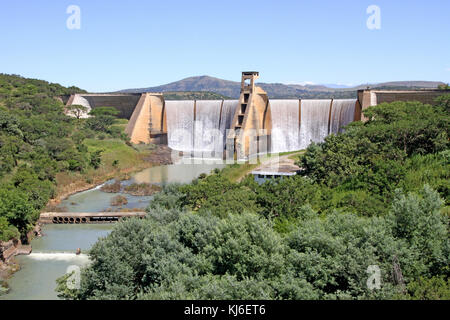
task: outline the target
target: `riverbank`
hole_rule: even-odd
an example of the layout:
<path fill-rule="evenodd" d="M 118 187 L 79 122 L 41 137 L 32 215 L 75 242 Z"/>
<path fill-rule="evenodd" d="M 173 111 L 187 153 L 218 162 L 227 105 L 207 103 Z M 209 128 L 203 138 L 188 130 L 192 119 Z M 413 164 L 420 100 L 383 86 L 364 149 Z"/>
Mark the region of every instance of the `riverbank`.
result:
<path fill-rule="evenodd" d="M 114 179 L 119 180 L 128 180 L 131 174 L 156 166 L 172 164 L 171 155 L 171 149 L 164 145 L 152 146 L 133 146 L 134 153 L 121 147 L 114 146 L 113 148 L 109 147 L 116 153 L 112 154 L 112 150 L 102 155 L 102 159 L 103 165 L 96 170 L 91 170 L 83 174 L 70 174 L 64 173 L 58 174 L 56 178 L 57 188 L 55 197 L 49 201 L 44 211 L 55 211 L 55 208 L 65 199 L 74 194 L 95 188 L 108 181 Z M 100 148 L 104 148 L 105 144 L 99 144 L 98 142 L 90 141 L 88 146 L 94 151 Z M 124 156 L 124 152 L 129 157 Z"/>

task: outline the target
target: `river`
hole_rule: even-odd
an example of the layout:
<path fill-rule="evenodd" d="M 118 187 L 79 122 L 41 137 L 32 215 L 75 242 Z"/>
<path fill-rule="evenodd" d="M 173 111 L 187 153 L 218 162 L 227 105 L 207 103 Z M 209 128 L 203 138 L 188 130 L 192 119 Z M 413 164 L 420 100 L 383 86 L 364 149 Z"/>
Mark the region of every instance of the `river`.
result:
<path fill-rule="evenodd" d="M 11 290 L 8 294 L 0 296 L 0 300 L 51 300 L 58 299 L 56 291 L 56 279 L 64 275 L 69 266 L 84 266 L 90 262 L 86 253 L 99 238 L 107 236 L 114 224 L 80 225 L 57 225 L 44 225 L 42 229 L 43 237 L 37 238 L 32 241 L 33 254 L 26 256 L 19 256 L 15 259 L 20 263 L 21 269 L 12 276 L 8 281 Z M 133 175 L 131 179 L 123 182 L 124 185 L 132 183 L 151 183 L 163 186 L 169 183 L 188 183 L 203 173 L 209 173 L 215 168 L 223 168 L 224 164 L 175 164 L 149 168 Z M 111 208 L 110 200 L 118 194 L 102 192 L 99 187 L 81 192 L 73 195 L 61 202 L 60 206 L 66 207 L 69 212 L 100 212 Z M 127 208 L 145 208 L 153 196 L 140 197 L 123 194 L 128 200 Z M 84 254 L 77 256 L 75 252 L 80 247 Z"/>

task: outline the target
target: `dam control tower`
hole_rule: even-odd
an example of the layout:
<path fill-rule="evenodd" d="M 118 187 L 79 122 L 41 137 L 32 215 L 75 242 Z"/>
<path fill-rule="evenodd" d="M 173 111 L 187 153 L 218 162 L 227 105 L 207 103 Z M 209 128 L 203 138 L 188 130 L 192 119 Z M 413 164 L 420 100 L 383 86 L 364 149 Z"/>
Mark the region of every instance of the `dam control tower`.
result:
<path fill-rule="evenodd" d="M 271 125 L 269 100 L 266 92 L 261 88 L 255 85 L 256 81 L 259 77 L 259 72 L 253 71 L 242 72 L 241 83 L 241 91 L 238 104 L 231 125 L 231 130 L 228 135 L 227 140 L 227 146 L 229 146 L 232 138 L 234 147 L 234 151 L 237 159 L 245 159 L 252 155 L 264 152 L 270 151 L 270 135 Z"/>

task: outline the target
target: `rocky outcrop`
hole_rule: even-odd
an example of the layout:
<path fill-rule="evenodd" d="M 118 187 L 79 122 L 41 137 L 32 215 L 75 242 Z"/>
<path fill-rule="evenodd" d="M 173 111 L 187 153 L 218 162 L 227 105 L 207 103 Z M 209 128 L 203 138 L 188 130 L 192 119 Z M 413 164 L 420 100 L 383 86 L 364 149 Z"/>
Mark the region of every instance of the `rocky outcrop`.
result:
<path fill-rule="evenodd" d="M 0 242 L 0 259 L 3 263 L 7 263 L 11 258 L 17 254 L 17 248 L 21 245 L 21 241 L 19 240 L 14 239 L 6 242 Z"/>
<path fill-rule="evenodd" d="M 0 242 L 0 263 L 7 264 L 14 256 L 21 255 L 26 255 L 30 254 L 32 250 L 31 245 L 23 245 L 20 240 L 18 240 L 14 239 L 6 242 Z"/>
<path fill-rule="evenodd" d="M 23 244 L 21 240 L 17 239 L 13 239 L 5 242 L 0 242 L 0 266 L 8 264 L 11 259 L 15 256 L 20 255 L 26 255 L 30 254 L 32 250 L 31 245 Z M 36 237 L 41 236 L 41 225 L 38 223 L 27 235 L 27 243 L 30 243 L 32 238 Z"/>
<path fill-rule="evenodd" d="M 178 159 L 171 159 L 174 155 L 172 151 L 168 146 L 164 145 L 157 145 L 150 155 L 149 156 L 145 158 L 145 161 L 153 163 L 155 165 L 169 165 L 174 163 L 175 162 L 173 161 Z"/>

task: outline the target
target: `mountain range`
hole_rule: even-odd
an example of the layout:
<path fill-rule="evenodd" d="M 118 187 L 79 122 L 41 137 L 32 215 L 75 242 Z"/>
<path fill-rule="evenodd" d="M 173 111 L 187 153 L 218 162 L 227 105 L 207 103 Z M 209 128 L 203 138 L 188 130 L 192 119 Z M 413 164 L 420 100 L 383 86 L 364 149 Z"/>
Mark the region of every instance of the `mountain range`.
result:
<path fill-rule="evenodd" d="M 436 88 L 443 82 L 427 81 L 399 81 L 395 82 L 388 82 L 373 84 L 364 84 L 353 87 L 349 87 L 341 85 L 327 84 L 329 85 L 303 84 L 261 83 L 256 84 L 267 92 L 268 96 L 273 99 L 290 98 L 301 98 L 305 99 L 324 98 L 355 98 L 357 90 L 369 87 L 373 89 L 388 89 L 403 90 L 426 89 Z M 129 89 L 118 91 L 122 93 L 164 92 L 213 92 L 229 98 L 238 98 L 240 93 L 240 82 L 225 80 L 208 76 L 197 76 L 187 78 L 167 84 L 153 87 Z"/>

